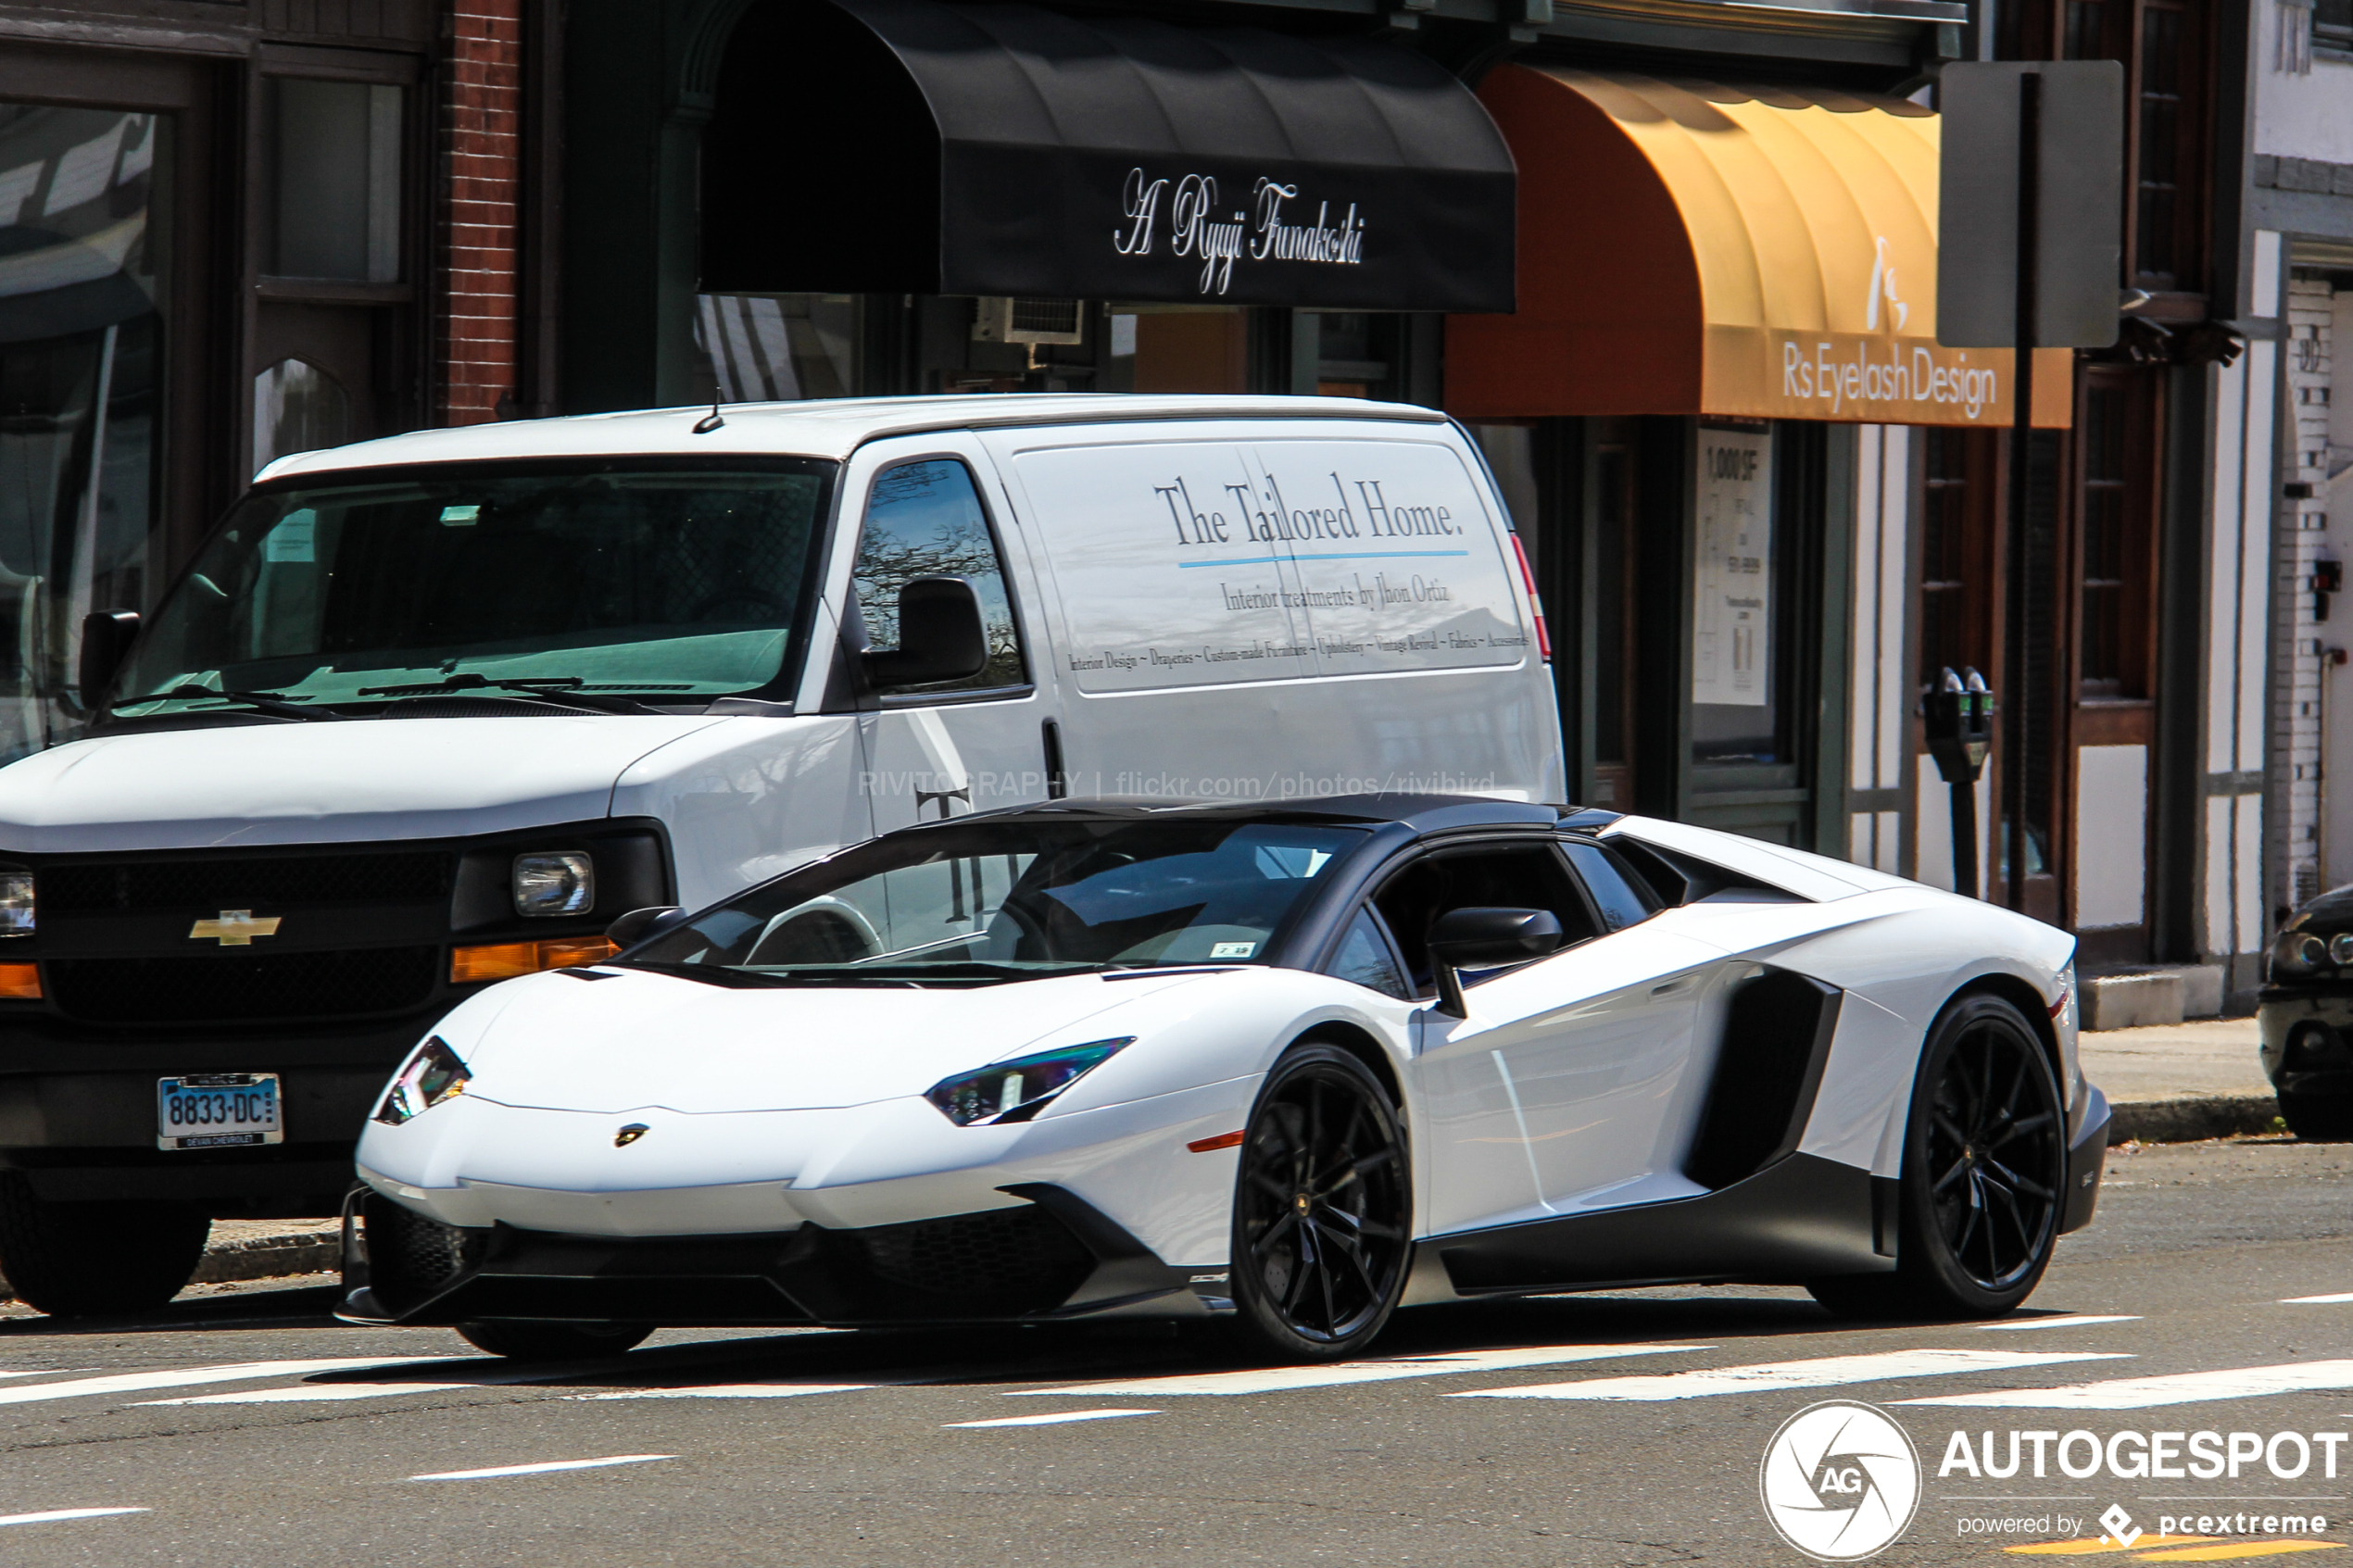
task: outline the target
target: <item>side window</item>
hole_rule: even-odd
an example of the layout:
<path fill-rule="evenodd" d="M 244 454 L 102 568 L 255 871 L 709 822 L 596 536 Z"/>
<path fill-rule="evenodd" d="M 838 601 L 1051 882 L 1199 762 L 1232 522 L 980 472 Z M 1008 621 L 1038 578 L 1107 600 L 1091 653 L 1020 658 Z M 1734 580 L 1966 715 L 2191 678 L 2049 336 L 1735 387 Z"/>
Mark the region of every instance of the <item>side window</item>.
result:
<path fill-rule="evenodd" d="M 898 607 L 900 590 L 909 582 L 927 575 L 964 578 L 975 590 L 991 653 L 985 670 L 966 680 L 903 689 L 929 694 L 1014 686 L 1027 680 L 1000 555 L 972 476 L 963 463 L 953 459 L 926 459 L 889 468 L 876 477 L 869 498 L 853 579 L 856 605 L 872 649 L 889 652 L 899 646 Z"/>
<path fill-rule="evenodd" d="M 1559 855 L 1548 844 L 1439 852 L 1411 864 L 1384 885 L 1374 900 L 1401 948 L 1417 994 L 1433 994 L 1435 982 L 1427 948 L 1428 931 L 1438 917 L 1454 909 L 1477 907 L 1530 908 L 1550 910 L 1559 920 L 1567 947 L 1602 934 Z"/>
<path fill-rule="evenodd" d="M 1620 931 L 1648 919 L 1659 908 L 1634 877 L 1629 876 L 1609 850 L 1592 843 L 1567 841 L 1562 846 L 1609 931 Z"/>
<path fill-rule="evenodd" d="M 1359 909 L 1343 937 L 1328 971 L 1335 976 L 1401 1000 L 1412 1000 L 1413 994 L 1399 968 L 1377 914 L 1369 907 Z"/>

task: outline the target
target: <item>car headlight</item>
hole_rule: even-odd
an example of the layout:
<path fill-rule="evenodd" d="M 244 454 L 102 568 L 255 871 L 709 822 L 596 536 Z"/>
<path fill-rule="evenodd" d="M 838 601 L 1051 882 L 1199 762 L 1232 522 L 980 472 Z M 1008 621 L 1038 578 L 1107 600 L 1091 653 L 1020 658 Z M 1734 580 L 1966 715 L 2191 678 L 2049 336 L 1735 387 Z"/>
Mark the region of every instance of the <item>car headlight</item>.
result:
<path fill-rule="evenodd" d="M 998 1063 L 943 1081 L 927 1091 L 925 1097 L 947 1118 L 960 1126 L 1027 1121 L 1076 1079 L 1134 1041 L 1131 1035 L 1077 1045 Z"/>
<path fill-rule="evenodd" d="M 35 929 L 35 896 L 33 872 L 19 870 L 0 872 L 0 936 L 32 935 Z"/>
<path fill-rule="evenodd" d="M 413 1054 L 394 1079 L 373 1118 L 385 1124 L 398 1125 L 464 1092 L 472 1074 L 452 1048 L 437 1036 L 428 1038 Z"/>
<path fill-rule="evenodd" d="M 584 852 L 524 854 L 514 858 L 511 879 L 512 900 L 518 913 L 526 916 L 549 916 L 581 914 L 590 910 L 596 902 L 593 857 Z"/>
<path fill-rule="evenodd" d="M 2329 967 L 2331 944 L 2318 935 L 2308 931 L 2293 930 L 2282 932 L 2275 940 L 2271 953 L 2271 968 L 2273 978 L 2296 978 L 2309 976 Z"/>

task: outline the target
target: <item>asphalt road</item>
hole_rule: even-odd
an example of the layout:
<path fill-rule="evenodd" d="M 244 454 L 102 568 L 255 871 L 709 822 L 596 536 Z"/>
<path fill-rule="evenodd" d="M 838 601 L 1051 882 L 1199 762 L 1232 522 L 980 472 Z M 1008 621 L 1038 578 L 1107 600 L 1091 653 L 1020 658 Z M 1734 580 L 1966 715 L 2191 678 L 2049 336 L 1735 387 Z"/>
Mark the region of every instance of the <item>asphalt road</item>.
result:
<path fill-rule="evenodd" d="M 244 1287 L 189 1297 L 155 1319 L 67 1329 L 15 1310 L 0 1318 L 0 1563 L 738 1564 L 1459 1564 L 1803 1563 L 1769 1529 L 1759 1496 L 1759 1460 L 1782 1422 L 1819 1399 L 1866 1400 L 1895 1417 L 1923 1461 L 1912 1524 L 1878 1562 L 2023 1562 L 2004 1549 L 2068 1536 L 2103 1562 L 2288 1561 L 2353 1544 L 2353 1447 L 2311 1436 L 2353 1427 L 2353 1148 L 2259 1141 L 2117 1152 L 2095 1226 L 2069 1241 L 2028 1311 L 2003 1325 L 1840 1325 L 1795 1291 L 1731 1287 L 1559 1298 L 1404 1314 L 1366 1363 L 1300 1375 L 1236 1368 L 1211 1342 L 1139 1332 L 662 1334 L 618 1362 L 522 1371 L 478 1355 L 446 1331 L 359 1331 L 332 1323 L 326 1286 Z M 2056 1448 L 2045 1477 L 1975 1478 L 1951 1464 L 1952 1433 L 2003 1462 L 2010 1431 L 2088 1432 L 2130 1470 L 2135 1432 L 2250 1434 L 2296 1477 L 2247 1458 L 2234 1479 L 2070 1478 L 2057 1461 L 2087 1464 L 2088 1440 Z M 2161 1514 L 2208 1518 L 2209 1540 L 2160 1539 Z M 2265 1519 L 2323 1517 L 2318 1537 L 2262 1528 Z M 594 1467 L 452 1477 L 448 1474 L 594 1461 Z M 2098 1517 L 2113 1505 L 2132 1516 L 2103 1547 Z M 1901 1487 L 1866 1464 L 1881 1503 Z M 1979 1395 L 1975 1407 L 1912 1402 Z"/>

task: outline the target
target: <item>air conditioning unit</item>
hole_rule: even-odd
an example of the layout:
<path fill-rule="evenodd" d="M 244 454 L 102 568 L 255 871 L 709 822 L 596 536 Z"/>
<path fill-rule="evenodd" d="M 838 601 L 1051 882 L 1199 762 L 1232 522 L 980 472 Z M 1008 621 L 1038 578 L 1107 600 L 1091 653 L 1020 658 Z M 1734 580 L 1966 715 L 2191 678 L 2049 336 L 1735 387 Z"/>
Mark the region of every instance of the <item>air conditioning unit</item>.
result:
<path fill-rule="evenodd" d="M 1084 340 L 1082 302 L 1073 299 L 1006 296 L 978 297 L 972 339 L 978 342 L 1034 345 L 1081 345 Z"/>

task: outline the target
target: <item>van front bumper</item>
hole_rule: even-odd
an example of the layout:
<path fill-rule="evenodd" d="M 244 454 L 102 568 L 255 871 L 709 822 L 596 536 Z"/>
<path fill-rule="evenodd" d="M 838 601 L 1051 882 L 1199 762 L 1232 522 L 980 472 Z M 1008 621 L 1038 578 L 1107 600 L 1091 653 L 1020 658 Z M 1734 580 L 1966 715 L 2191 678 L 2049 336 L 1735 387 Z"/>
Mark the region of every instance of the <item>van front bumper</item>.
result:
<path fill-rule="evenodd" d="M 432 1014 L 337 1029 L 126 1034 L 77 1029 L 52 1020 L 0 1022 L 0 1171 L 16 1173 L 37 1198 L 52 1201 L 156 1200 L 194 1203 L 218 1217 L 305 1217 L 335 1212 L 351 1183 L 356 1139 L 387 1078 L 432 1022 Z M 284 1136 L 278 1145 L 169 1151 L 157 1147 L 157 1088 L 160 1078 L 202 1072 L 277 1073 Z"/>

